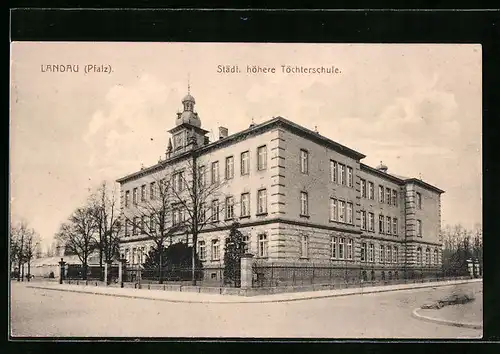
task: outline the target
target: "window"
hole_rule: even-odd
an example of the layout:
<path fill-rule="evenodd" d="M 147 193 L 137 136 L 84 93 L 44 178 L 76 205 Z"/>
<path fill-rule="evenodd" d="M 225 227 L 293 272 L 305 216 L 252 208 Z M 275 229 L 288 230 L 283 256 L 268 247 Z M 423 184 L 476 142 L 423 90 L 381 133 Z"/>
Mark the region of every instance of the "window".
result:
<path fill-rule="evenodd" d="M 362 243 L 361 248 L 361 253 L 360 257 L 362 262 L 365 262 L 367 259 L 367 245 L 366 243 Z"/>
<path fill-rule="evenodd" d="M 333 182 L 337 183 L 338 179 L 338 171 L 337 162 L 333 160 L 330 160 L 330 181 Z"/>
<path fill-rule="evenodd" d="M 257 152 L 257 167 L 259 171 L 261 170 L 265 170 L 267 167 L 267 148 L 264 144 L 264 146 L 258 147 Z"/>
<path fill-rule="evenodd" d="M 246 253 L 250 252 L 250 237 L 248 235 L 244 235 L 246 236 L 243 236 L 244 248 L 244 252 Z"/>
<path fill-rule="evenodd" d="M 144 234 L 145 232 L 145 228 L 146 226 L 145 221 L 145 217 L 146 216 L 142 215 L 140 221 L 140 230 L 141 234 Z"/>
<path fill-rule="evenodd" d="M 353 204 L 351 202 L 347 202 L 347 222 L 348 224 L 352 224 L 353 222 Z"/>
<path fill-rule="evenodd" d="M 212 221 L 214 222 L 218 222 L 219 220 L 219 201 L 217 200 L 213 200 L 212 203 Z"/>
<path fill-rule="evenodd" d="M 417 249 L 417 263 L 418 265 L 422 265 L 422 249 L 423 248 L 419 247 Z"/>
<path fill-rule="evenodd" d="M 128 207 L 129 206 L 130 192 L 131 191 L 126 191 L 125 194 L 125 207 Z"/>
<path fill-rule="evenodd" d="M 232 156 L 226 158 L 225 171 L 225 178 L 228 179 L 232 179 L 234 176 L 234 157 Z"/>
<path fill-rule="evenodd" d="M 335 221 L 339 220 L 338 219 L 338 203 L 337 199 L 331 198 L 330 199 L 330 220 Z"/>
<path fill-rule="evenodd" d="M 136 264 L 137 258 L 137 250 L 136 248 L 132 248 L 132 264 Z"/>
<path fill-rule="evenodd" d="M 308 249 L 309 239 L 307 235 L 302 235 L 301 240 L 301 258 L 307 258 L 308 256 Z"/>
<path fill-rule="evenodd" d="M 347 167 L 347 186 L 349 187 L 353 187 L 353 171 L 352 167 Z"/>
<path fill-rule="evenodd" d="M 418 192 L 416 192 L 416 205 L 418 209 L 422 209 L 422 201 L 421 194 Z"/>
<path fill-rule="evenodd" d="M 367 194 L 365 193 L 367 192 L 366 189 L 366 180 L 362 179 L 360 179 L 360 183 L 361 195 L 362 198 L 366 198 Z"/>
<path fill-rule="evenodd" d="M 133 204 L 136 205 L 137 205 L 137 188 L 134 188 L 133 191 Z"/>
<path fill-rule="evenodd" d="M 386 188 L 386 203 L 389 205 L 391 205 L 391 190 L 390 188 Z"/>
<path fill-rule="evenodd" d="M 386 249 L 387 255 L 386 254 L 387 263 L 392 263 L 392 247 L 388 245 Z"/>
<path fill-rule="evenodd" d="M 344 259 L 345 253 L 344 255 L 344 250 L 345 238 L 341 237 L 339 237 L 338 248 L 338 258 L 340 259 Z"/>
<path fill-rule="evenodd" d="M 199 186 L 202 187 L 206 186 L 206 167 L 204 166 L 200 166 L 198 169 L 198 176 Z"/>
<path fill-rule="evenodd" d="M 384 188 L 383 186 L 379 186 L 379 201 L 380 203 L 384 203 Z"/>
<path fill-rule="evenodd" d="M 250 197 L 249 193 L 244 193 L 242 194 L 241 195 L 241 216 L 249 216 L 250 214 Z"/>
<path fill-rule="evenodd" d="M 258 252 L 258 256 L 261 257 L 267 257 L 268 255 L 268 244 L 267 235 L 265 234 L 261 234 L 259 235 Z"/>
<path fill-rule="evenodd" d="M 258 191 L 257 200 L 258 207 L 257 208 L 257 214 L 262 214 L 267 213 L 267 193 L 266 189 L 262 189 Z"/>
<path fill-rule="evenodd" d="M 211 170 L 211 183 L 214 184 L 219 182 L 219 163 L 220 162 L 216 161 L 212 163 Z"/>
<path fill-rule="evenodd" d="M 174 226 L 178 225 L 183 221 L 182 218 L 183 217 L 182 214 L 181 206 L 182 205 L 178 204 L 172 207 L 172 225 Z"/>
<path fill-rule="evenodd" d="M 141 200 L 143 203 L 146 199 L 146 186 L 145 184 L 141 186 Z"/>
<path fill-rule="evenodd" d="M 332 259 L 336 259 L 337 257 L 337 237 L 333 236 L 331 238 L 331 257 Z"/>
<path fill-rule="evenodd" d="M 156 225 L 155 218 L 155 214 L 153 214 L 155 213 L 151 214 L 149 218 L 150 224 L 150 230 L 153 234 L 156 230 Z"/>
<path fill-rule="evenodd" d="M 389 236 L 391 233 L 391 218 L 392 217 L 388 216 L 386 218 L 386 232 Z"/>
<path fill-rule="evenodd" d="M 308 174 L 308 152 L 305 150 L 300 150 L 300 165 L 301 173 L 306 174 Z"/>
<path fill-rule="evenodd" d="M 433 263 L 436 265 L 438 265 L 439 264 L 438 251 L 436 248 L 434 251 L 434 259 Z"/>
<path fill-rule="evenodd" d="M 369 224 L 369 231 L 374 231 L 374 213 L 369 212 L 369 220 L 368 218 Z"/>
<path fill-rule="evenodd" d="M 374 262 L 374 244 L 371 243 L 369 246 L 368 261 L 370 262 Z"/>
<path fill-rule="evenodd" d="M 397 207 L 398 205 L 398 194 L 396 190 L 392 190 L 392 205 Z"/>
<path fill-rule="evenodd" d="M 129 220 L 125 220 L 124 225 L 124 236 L 127 237 L 129 236 Z"/>
<path fill-rule="evenodd" d="M 339 177 L 339 184 L 344 185 L 346 184 L 346 178 L 345 173 L 346 173 L 345 169 L 345 165 L 341 164 L 337 164 L 339 165 L 339 172 L 340 170 Z"/>
<path fill-rule="evenodd" d="M 246 152 L 241 153 L 241 175 L 245 175 L 249 174 L 249 151 L 244 151 Z"/>
<path fill-rule="evenodd" d="M 425 264 L 428 265 L 432 264 L 431 263 L 431 253 L 430 248 L 426 248 L 425 260 Z"/>
<path fill-rule="evenodd" d="M 339 221 L 341 222 L 345 222 L 346 218 L 345 201 L 339 201 Z"/>
<path fill-rule="evenodd" d="M 380 245 L 380 263 L 384 263 L 385 261 L 385 247 L 384 245 Z"/>
<path fill-rule="evenodd" d="M 373 200 L 374 198 L 374 183 L 372 182 L 368 182 L 368 199 L 369 199 Z"/>
<path fill-rule="evenodd" d="M 393 218 L 393 226 L 392 224 L 393 228 L 393 235 L 398 235 L 398 222 L 397 218 Z"/>
<path fill-rule="evenodd" d="M 150 200 L 154 200 L 155 198 L 156 193 L 155 188 L 156 190 L 156 184 L 155 182 L 151 182 L 150 185 Z"/>
<path fill-rule="evenodd" d="M 384 233 L 384 217 L 383 215 L 379 215 L 379 233 Z"/>
<path fill-rule="evenodd" d="M 130 263 L 131 261 L 130 256 L 130 252 L 128 248 L 126 249 L 125 250 L 125 255 L 124 255 L 126 260 Z"/>
<path fill-rule="evenodd" d="M 204 240 L 200 240 L 199 242 L 198 240 L 198 248 L 199 258 L 201 261 L 205 261 L 206 259 L 206 247 L 205 242 Z"/>
<path fill-rule="evenodd" d="M 362 211 L 360 212 L 361 216 L 361 228 L 362 230 L 366 230 L 367 223 L 366 220 L 366 211 Z"/>
<path fill-rule="evenodd" d="M 208 221 L 206 214 L 207 208 L 206 203 L 201 203 L 200 206 L 198 215 L 201 222 L 202 223 L 204 223 Z"/>
<path fill-rule="evenodd" d="M 214 239 L 213 241 L 212 239 L 212 248 L 211 252 L 212 256 L 212 260 L 219 260 L 220 258 L 220 246 L 219 241 L 218 239 Z"/>
<path fill-rule="evenodd" d="M 397 246 L 393 246 L 393 263 L 398 263 L 398 250 Z"/>
<path fill-rule="evenodd" d="M 302 192 L 300 193 L 301 209 L 301 216 L 307 216 L 308 214 L 308 196 L 307 192 Z"/>
<path fill-rule="evenodd" d="M 135 217 L 133 219 L 132 229 L 132 233 L 133 235 L 137 235 L 138 234 L 137 227 L 138 223 L 138 219 L 139 218 Z"/>
<path fill-rule="evenodd" d="M 346 248 L 347 259 L 352 260 L 353 258 L 353 241 L 352 239 L 348 239 L 347 242 L 347 250 Z"/>
<path fill-rule="evenodd" d="M 173 175 L 173 187 L 175 192 L 180 192 L 183 190 L 184 178 L 184 173 L 182 172 L 178 172 Z"/>
<path fill-rule="evenodd" d="M 417 220 L 417 235 L 418 237 L 422 237 L 422 224 L 421 220 Z"/>
<path fill-rule="evenodd" d="M 226 219 L 233 219 L 234 217 L 234 198 L 231 196 L 227 197 L 226 198 Z"/>

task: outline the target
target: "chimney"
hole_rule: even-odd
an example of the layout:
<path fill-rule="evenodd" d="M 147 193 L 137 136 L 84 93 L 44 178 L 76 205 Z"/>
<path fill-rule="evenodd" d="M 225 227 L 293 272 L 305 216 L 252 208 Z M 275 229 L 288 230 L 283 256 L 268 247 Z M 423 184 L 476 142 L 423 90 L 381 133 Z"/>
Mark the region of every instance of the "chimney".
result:
<path fill-rule="evenodd" d="M 388 169 L 388 167 L 381 161 L 379 166 L 376 167 L 376 169 L 382 172 L 387 173 Z"/>
<path fill-rule="evenodd" d="M 224 127 L 220 126 L 222 127 L 219 127 L 219 139 L 222 139 L 227 137 L 228 135 L 228 129 Z"/>

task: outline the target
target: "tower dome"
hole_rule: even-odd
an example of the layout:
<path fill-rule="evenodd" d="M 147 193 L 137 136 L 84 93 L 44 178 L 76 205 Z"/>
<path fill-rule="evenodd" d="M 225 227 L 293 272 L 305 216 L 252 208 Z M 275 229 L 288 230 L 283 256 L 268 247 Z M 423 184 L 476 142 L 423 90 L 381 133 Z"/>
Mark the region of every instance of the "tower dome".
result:
<path fill-rule="evenodd" d="M 195 98 L 190 94 L 188 88 L 188 93 L 182 100 L 183 108 L 183 112 L 177 113 L 176 126 L 183 124 L 188 124 L 200 128 L 201 126 L 201 122 L 198 113 L 194 112 Z"/>

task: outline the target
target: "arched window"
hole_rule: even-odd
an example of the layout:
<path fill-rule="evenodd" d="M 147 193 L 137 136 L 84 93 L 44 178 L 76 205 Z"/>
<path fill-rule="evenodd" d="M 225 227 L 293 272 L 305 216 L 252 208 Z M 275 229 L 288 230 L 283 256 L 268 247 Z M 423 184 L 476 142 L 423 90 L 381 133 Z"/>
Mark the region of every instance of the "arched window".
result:
<path fill-rule="evenodd" d="M 438 249 L 435 249 L 434 252 L 434 265 L 438 265 L 439 263 Z"/>
<path fill-rule="evenodd" d="M 430 265 L 431 263 L 431 252 L 429 247 L 427 247 L 426 250 L 425 261 L 426 265 Z"/>

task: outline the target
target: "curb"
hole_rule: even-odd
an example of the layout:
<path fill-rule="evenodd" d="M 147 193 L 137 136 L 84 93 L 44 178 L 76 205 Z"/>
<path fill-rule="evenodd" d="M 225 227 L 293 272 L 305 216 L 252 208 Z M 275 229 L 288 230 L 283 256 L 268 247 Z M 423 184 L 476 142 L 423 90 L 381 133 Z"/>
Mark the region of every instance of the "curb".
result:
<path fill-rule="evenodd" d="M 75 289 L 61 289 L 48 287 L 27 285 L 28 288 L 71 292 L 95 295 L 130 298 L 139 299 L 160 301 L 176 303 L 199 303 L 206 304 L 210 303 L 217 304 L 237 304 L 260 303 L 272 303 L 287 302 L 309 300 L 330 298 L 347 296 L 399 291 L 450 286 L 461 284 L 472 283 L 471 281 L 462 281 L 449 284 L 433 284 L 424 286 L 396 289 L 388 289 L 366 290 L 362 287 L 360 292 L 349 292 L 336 294 L 320 295 L 315 296 L 313 295 L 304 297 L 287 299 L 273 299 L 269 300 L 249 299 L 246 301 L 229 301 L 207 300 L 181 300 L 162 298 L 157 298 L 138 295 L 116 294 L 93 291 L 86 291 Z"/>
<path fill-rule="evenodd" d="M 422 315 L 417 312 L 422 309 L 421 308 L 417 308 L 412 311 L 412 316 L 417 319 L 429 322 L 446 325 L 451 326 L 466 328 L 477 329 L 483 329 L 483 325 L 481 324 L 473 323 L 459 322 L 442 319 Z"/>

